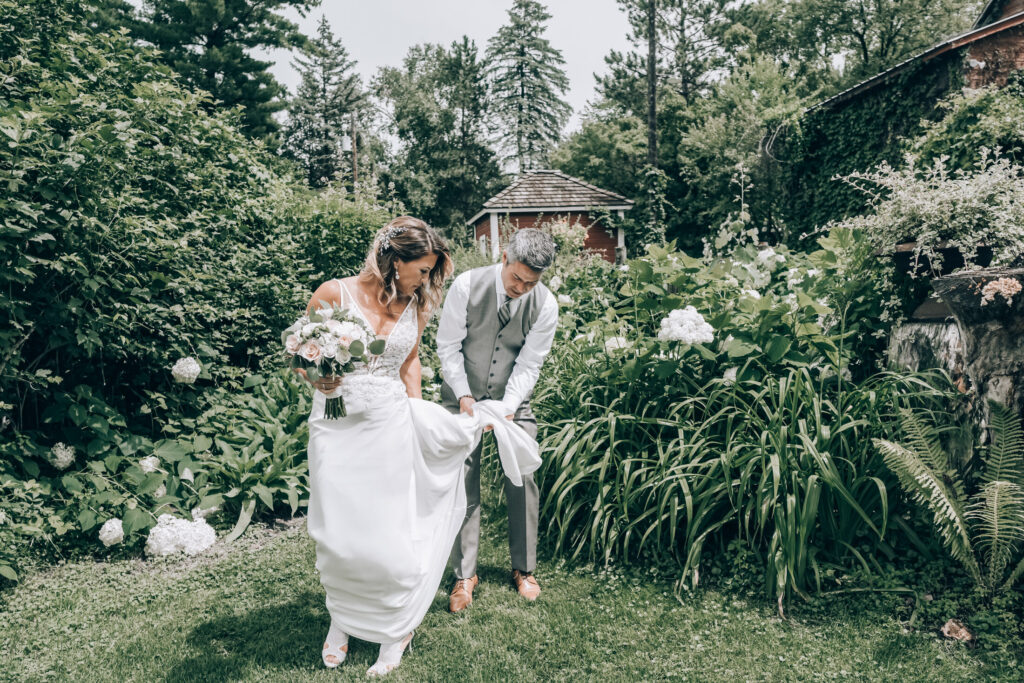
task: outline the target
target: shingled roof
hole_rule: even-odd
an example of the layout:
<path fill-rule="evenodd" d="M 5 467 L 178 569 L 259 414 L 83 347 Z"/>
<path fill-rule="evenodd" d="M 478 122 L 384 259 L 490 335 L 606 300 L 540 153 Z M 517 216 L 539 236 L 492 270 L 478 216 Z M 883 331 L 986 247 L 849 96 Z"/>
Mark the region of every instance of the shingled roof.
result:
<path fill-rule="evenodd" d="M 483 210 L 466 223 L 473 224 L 484 214 L 490 212 L 517 212 L 567 210 L 583 211 L 592 208 L 619 209 L 631 209 L 634 203 L 621 195 L 602 189 L 556 170 L 545 169 L 528 171 L 519 176 L 513 183 L 485 202 Z"/>

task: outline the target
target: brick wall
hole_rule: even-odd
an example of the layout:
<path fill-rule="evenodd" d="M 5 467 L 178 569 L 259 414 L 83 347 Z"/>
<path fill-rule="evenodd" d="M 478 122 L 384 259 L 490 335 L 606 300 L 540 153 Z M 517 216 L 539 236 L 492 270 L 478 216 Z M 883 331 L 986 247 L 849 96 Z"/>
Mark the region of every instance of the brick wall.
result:
<path fill-rule="evenodd" d="M 599 253 L 610 262 L 614 262 L 617 238 L 614 232 L 605 229 L 599 224 L 592 220 L 588 212 L 570 212 L 566 214 L 558 214 L 558 217 L 567 219 L 571 222 L 577 222 L 588 227 L 588 232 L 584 242 L 584 249 Z M 504 223 L 504 219 L 508 219 L 514 229 L 531 228 L 555 218 L 555 214 L 520 213 L 522 214 L 508 214 L 499 216 L 499 227 Z M 476 241 L 485 236 L 489 239 L 490 231 L 490 223 L 489 216 L 485 214 L 474 225 Z"/>
<path fill-rule="evenodd" d="M 964 65 L 965 85 L 970 88 L 978 88 L 989 85 L 1004 86 L 1009 75 L 1013 72 L 1024 67 L 1024 26 L 1017 26 L 979 40 L 968 47 Z M 1024 11 L 1024 0 L 1013 0 L 1013 3 L 1021 5 L 1020 11 Z"/>

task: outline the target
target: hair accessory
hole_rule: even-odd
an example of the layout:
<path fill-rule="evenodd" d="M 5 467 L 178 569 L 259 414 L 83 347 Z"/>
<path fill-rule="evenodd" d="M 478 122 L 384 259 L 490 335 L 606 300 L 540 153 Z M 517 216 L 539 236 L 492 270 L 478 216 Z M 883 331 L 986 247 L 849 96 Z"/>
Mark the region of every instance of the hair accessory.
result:
<path fill-rule="evenodd" d="M 391 239 L 396 236 L 406 231 L 409 228 L 398 226 L 392 226 L 386 230 L 382 237 L 380 247 L 379 249 L 381 254 L 391 247 Z"/>

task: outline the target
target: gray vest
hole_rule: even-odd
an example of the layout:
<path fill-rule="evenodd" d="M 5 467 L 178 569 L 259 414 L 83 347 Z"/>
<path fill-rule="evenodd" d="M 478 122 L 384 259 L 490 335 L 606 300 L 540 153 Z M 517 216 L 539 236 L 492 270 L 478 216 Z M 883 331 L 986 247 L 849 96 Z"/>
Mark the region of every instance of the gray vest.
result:
<path fill-rule="evenodd" d="M 547 297 L 551 294 L 542 282 L 528 293 L 519 298 L 517 307 L 506 326 L 501 327 L 499 322 L 493 267 L 487 266 L 472 270 L 471 279 L 472 287 L 467 305 L 467 333 L 462 345 L 462 352 L 469 385 L 473 395 L 478 400 L 486 397 L 500 401 L 504 396 L 505 388 L 528 333 L 538 317 Z"/>

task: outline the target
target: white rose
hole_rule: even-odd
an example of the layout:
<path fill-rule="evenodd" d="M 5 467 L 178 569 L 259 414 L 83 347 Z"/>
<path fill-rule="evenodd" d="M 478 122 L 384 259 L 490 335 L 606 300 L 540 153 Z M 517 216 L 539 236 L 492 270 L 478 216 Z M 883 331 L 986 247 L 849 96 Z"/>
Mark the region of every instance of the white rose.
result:
<path fill-rule="evenodd" d="M 316 343 L 311 341 L 304 344 L 300 347 L 299 354 L 301 356 L 306 360 L 312 363 L 317 363 L 323 358 L 323 349 Z"/>
<path fill-rule="evenodd" d="M 287 353 L 294 355 L 297 353 L 301 345 L 301 339 L 295 334 L 290 334 L 287 338 L 285 344 L 285 349 Z"/>

